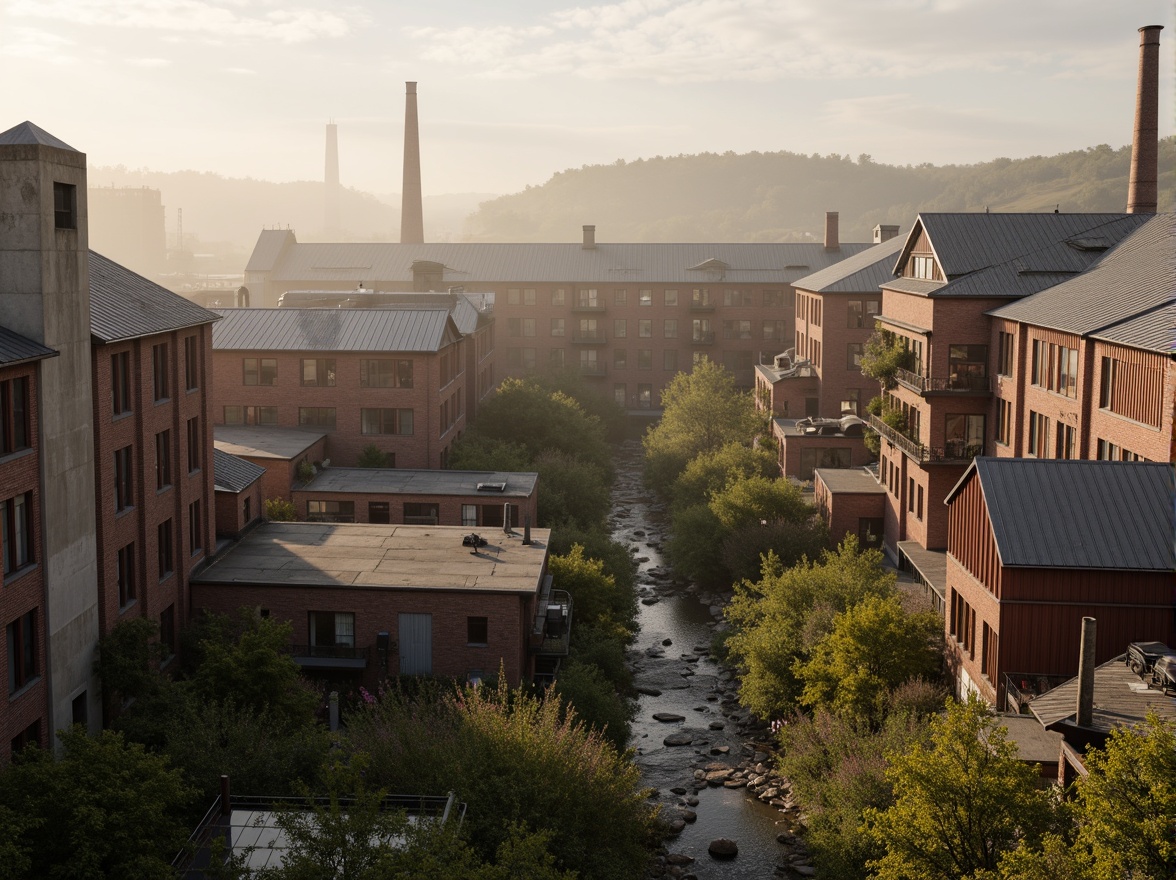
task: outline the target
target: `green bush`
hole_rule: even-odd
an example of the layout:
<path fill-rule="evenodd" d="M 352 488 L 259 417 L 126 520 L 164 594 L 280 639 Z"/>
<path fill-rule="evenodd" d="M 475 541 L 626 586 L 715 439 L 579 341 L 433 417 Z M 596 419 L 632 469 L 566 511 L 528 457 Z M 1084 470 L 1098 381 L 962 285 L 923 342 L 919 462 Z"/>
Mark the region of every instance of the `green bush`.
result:
<path fill-rule="evenodd" d="M 594 665 L 571 661 L 562 666 L 553 687 L 556 695 L 569 707 L 574 709 L 576 716 L 591 728 L 600 732 L 619 752 L 625 749 L 630 736 L 630 725 L 635 715 L 636 707 L 634 701 L 622 696 L 598 667 Z"/>
<path fill-rule="evenodd" d="M 288 522 L 297 520 L 297 509 L 293 502 L 276 497 L 264 500 L 264 514 L 267 520 L 279 522 Z"/>

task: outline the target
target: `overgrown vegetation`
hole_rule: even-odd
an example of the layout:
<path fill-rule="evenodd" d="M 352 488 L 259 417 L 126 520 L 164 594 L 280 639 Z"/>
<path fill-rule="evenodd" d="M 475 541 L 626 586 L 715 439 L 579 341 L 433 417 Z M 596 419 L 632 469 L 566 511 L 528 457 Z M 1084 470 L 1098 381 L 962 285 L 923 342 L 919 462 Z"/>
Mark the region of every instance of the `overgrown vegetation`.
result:
<path fill-rule="evenodd" d="M 293 502 L 279 497 L 265 499 L 263 503 L 265 518 L 270 521 L 285 522 L 295 521 L 297 517 L 297 509 Z"/>

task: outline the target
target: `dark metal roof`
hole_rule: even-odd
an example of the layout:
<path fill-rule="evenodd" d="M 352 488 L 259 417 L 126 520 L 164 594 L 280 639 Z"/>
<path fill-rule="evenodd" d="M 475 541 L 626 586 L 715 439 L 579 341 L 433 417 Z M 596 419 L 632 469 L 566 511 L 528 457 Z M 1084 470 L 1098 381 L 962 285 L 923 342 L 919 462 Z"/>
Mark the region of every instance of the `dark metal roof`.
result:
<path fill-rule="evenodd" d="M 1176 299 L 1176 214 L 1153 215 L 1109 251 L 1089 270 L 1029 297 L 994 310 L 992 316 L 1084 335 L 1100 335 L 1100 331 L 1107 330 L 1117 336 L 1116 341 L 1165 352 L 1171 351 L 1173 324 L 1165 308 Z"/>
<path fill-rule="evenodd" d="M 214 447 L 214 475 L 215 489 L 235 493 L 239 493 L 250 486 L 263 476 L 266 472 L 265 468 Z"/>
<path fill-rule="evenodd" d="M 895 272 L 905 263 L 922 231 L 926 231 L 933 253 L 947 282 L 934 290 L 934 296 L 1025 297 L 1086 271 L 1106 251 L 1147 221 L 1149 215 L 1137 214 L 986 213 L 920 214 L 895 264 Z M 887 289 L 903 290 L 909 279 L 885 284 Z"/>
<path fill-rule="evenodd" d="M 850 293 L 877 292 L 880 285 L 894 278 L 893 268 L 896 255 L 903 245 L 905 239 L 896 237 L 850 256 L 834 265 L 792 282 L 795 288 L 816 293 Z"/>
<path fill-rule="evenodd" d="M 80 152 L 29 121 L 25 121 L 0 134 L 0 145 L 33 145 L 48 146 L 73 152 Z"/>
<path fill-rule="evenodd" d="M 1163 306 L 1140 314 L 1130 319 L 1090 334 L 1093 338 L 1141 349 L 1169 354 L 1176 353 L 1176 302 L 1169 302 Z"/>
<path fill-rule="evenodd" d="M 412 263 L 426 261 L 444 265 L 444 285 L 491 283 L 680 284 L 684 287 L 726 283 L 790 283 L 872 246 L 864 243 L 843 243 L 837 251 L 827 251 L 821 243 L 685 243 L 619 244 L 599 243 L 593 248 L 585 248 L 579 243 L 443 243 L 421 244 L 373 243 L 297 243 L 289 231 L 263 230 L 246 271 L 271 272 L 270 280 L 278 282 L 362 281 L 369 286 L 385 282 L 412 282 Z"/>
<path fill-rule="evenodd" d="M 0 366 L 11 366 L 29 361 L 58 356 L 59 352 L 38 343 L 0 325 Z"/>
<path fill-rule="evenodd" d="M 106 343 L 142 337 L 217 321 L 216 314 L 166 289 L 99 254 L 89 251 L 89 266 L 91 334 L 97 342 Z"/>
<path fill-rule="evenodd" d="M 434 352 L 460 336 L 446 306 L 406 308 L 376 309 L 301 309 L 297 308 L 225 310 L 213 331 L 214 350 L 276 351 Z"/>
<path fill-rule="evenodd" d="M 1004 566 L 1052 568 L 1169 571 L 1176 569 L 1176 554 L 1173 549 L 1173 504 L 1176 494 L 1173 466 L 1167 463 L 980 457 L 976 458 L 945 500 L 948 505 L 969 479 L 979 478 L 999 556 Z"/>

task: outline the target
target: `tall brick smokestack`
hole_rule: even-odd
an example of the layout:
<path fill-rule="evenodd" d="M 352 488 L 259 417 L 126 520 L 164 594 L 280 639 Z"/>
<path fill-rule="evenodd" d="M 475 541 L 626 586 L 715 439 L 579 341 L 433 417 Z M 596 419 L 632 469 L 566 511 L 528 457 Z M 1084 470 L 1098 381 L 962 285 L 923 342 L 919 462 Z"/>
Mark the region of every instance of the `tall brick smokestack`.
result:
<path fill-rule="evenodd" d="M 326 127 L 326 141 L 324 186 L 325 198 L 324 231 L 331 236 L 337 235 L 339 230 L 340 191 L 339 174 L 337 128 L 336 123 L 328 123 Z"/>
<path fill-rule="evenodd" d="M 1156 213 L 1158 204 L 1158 84 L 1160 32 L 1163 26 L 1153 25 L 1140 28 L 1140 48 L 1134 132 L 1127 207 L 1128 213 Z"/>
<path fill-rule="evenodd" d="M 418 118 L 417 109 L 416 82 L 406 82 L 406 92 L 402 197 L 401 243 L 424 243 Z"/>

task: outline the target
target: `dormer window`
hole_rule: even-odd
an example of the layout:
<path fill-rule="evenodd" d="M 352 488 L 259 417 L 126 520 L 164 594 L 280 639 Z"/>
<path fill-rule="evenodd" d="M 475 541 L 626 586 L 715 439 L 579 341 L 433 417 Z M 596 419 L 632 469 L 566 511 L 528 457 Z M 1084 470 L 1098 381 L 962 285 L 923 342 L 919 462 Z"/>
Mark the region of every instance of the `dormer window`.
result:
<path fill-rule="evenodd" d="M 54 196 L 55 228 L 77 230 L 77 209 L 76 186 L 64 183 L 54 182 Z"/>
<path fill-rule="evenodd" d="M 940 280 L 940 276 L 933 256 L 925 256 L 913 255 L 910 259 L 910 277 L 927 280 Z"/>

